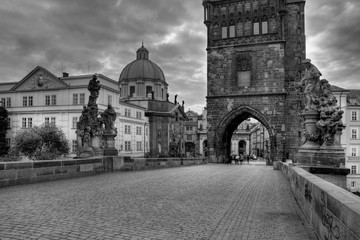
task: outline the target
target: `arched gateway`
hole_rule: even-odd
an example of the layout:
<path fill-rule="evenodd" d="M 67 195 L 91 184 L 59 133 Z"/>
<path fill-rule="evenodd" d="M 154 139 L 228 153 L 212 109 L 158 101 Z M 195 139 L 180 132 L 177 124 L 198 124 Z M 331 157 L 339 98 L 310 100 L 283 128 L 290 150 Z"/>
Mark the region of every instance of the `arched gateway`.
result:
<path fill-rule="evenodd" d="M 218 152 L 217 155 L 222 157 L 222 162 L 227 162 L 230 157 L 231 137 L 233 133 L 241 122 L 251 117 L 257 119 L 261 123 L 262 123 L 267 130 L 269 134 L 270 144 L 270 159 L 276 154 L 275 149 L 276 144 L 274 135 L 275 136 L 274 132 L 269 124 L 269 120 L 260 112 L 250 107 L 246 106 L 242 106 L 235 109 L 228 113 L 220 122 L 215 133 L 215 137 L 216 141 L 215 144 L 217 147 Z"/>
<path fill-rule="evenodd" d="M 203 0 L 204 12 L 204 23 L 207 27 L 208 38 L 207 53 L 207 107 L 209 160 L 215 162 L 227 162 L 230 152 L 231 135 L 240 123 L 250 117 L 255 118 L 263 124 L 269 133 L 270 161 L 281 160 L 286 156 L 294 156 L 300 145 L 300 121 L 298 115 L 301 110 L 301 101 L 296 88 L 300 80 L 302 68 L 301 60 L 305 58 L 304 10 L 305 0 L 208 0 Z"/>

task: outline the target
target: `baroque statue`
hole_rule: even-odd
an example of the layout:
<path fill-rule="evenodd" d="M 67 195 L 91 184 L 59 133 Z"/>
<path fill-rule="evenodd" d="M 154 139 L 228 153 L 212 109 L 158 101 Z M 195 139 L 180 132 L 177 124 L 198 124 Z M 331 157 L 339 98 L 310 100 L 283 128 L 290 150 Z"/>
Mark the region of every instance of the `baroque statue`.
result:
<path fill-rule="evenodd" d="M 90 94 L 87 106 L 84 106 L 81 116 L 77 125 L 77 129 L 78 157 L 89 157 L 101 155 L 110 156 L 117 156 L 118 152 L 115 146 L 115 138 L 117 135 L 117 129 L 115 128 L 116 112 L 110 103 L 107 108 L 103 113 L 99 114 L 99 109 L 96 102 L 99 95 L 100 86 L 100 82 L 95 74 L 89 82 L 88 87 Z"/>
<path fill-rule="evenodd" d="M 107 133 L 116 134 L 117 132 L 116 128 L 114 127 L 114 123 L 116 119 L 116 113 L 111 104 L 109 104 L 107 109 L 102 113 L 101 114 L 101 120 L 104 124 L 105 126 L 105 132 Z"/>
<path fill-rule="evenodd" d="M 325 79 L 320 80 L 321 74 L 319 70 L 312 64 L 310 59 L 306 59 L 301 63 L 303 63 L 305 70 L 303 74 L 299 88 L 300 88 L 300 92 L 303 96 L 304 110 L 301 115 L 303 130 L 303 144 L 323 145 L 323 147 L 334 145 L 335 134 L 343 128 L 342 118 L 343 112 L 337 104 L 337 99 L 332 93 L 329 82 Z"/>
<path fill-rule="evenodd" d="M 321 93 L 320 80 L 320 76 L 322 75 L 318 69 L 312 64 L 310 59 L 306 59 L 301 63 L 303 63 L 305 70 L 302 77 L 301 82 L 302 90 L 303 88 L 305 110 L 316 109 L 319 102 L 318 98 L 320 93 Z"/>

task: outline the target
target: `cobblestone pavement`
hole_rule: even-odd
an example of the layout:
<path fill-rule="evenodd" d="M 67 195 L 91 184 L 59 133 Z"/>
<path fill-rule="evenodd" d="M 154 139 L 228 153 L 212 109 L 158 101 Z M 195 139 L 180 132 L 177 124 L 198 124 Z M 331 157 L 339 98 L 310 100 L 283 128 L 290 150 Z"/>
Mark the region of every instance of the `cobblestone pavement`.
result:
<path fill-rule="evenodd" d="M 281 173 L 263 165 L 234 165 L 208 164 L 208 165 L 130 172 L 116 172 L 81 178 L 10 187 L 0 189 L 0 239 L 143 239 L 247 239 L 251 240 L 268 239 L 292 239 L 296 240 L 315 239 L 312 231 L 305 222 L 290 190 L 288 183 Z"/>

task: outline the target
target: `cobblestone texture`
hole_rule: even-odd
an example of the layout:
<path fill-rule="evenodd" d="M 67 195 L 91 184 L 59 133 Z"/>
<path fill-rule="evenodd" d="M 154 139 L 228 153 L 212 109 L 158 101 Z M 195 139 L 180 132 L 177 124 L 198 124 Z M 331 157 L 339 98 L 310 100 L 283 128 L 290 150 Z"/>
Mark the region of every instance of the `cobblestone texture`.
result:
<path fill-rule="evenodd" d="M 272 167 L 257 165 L 225 165 L 210 164 L 199 166 L 132 172 L 117 172 L 88 177 L 4 188 L 0 190 L 0 239 L 129 239 L 187 239 L 277 239 L 316 239 L 312 231 L 304 221 L 291 192 L 288 183 L 279 171 L 275 171 Z"/>

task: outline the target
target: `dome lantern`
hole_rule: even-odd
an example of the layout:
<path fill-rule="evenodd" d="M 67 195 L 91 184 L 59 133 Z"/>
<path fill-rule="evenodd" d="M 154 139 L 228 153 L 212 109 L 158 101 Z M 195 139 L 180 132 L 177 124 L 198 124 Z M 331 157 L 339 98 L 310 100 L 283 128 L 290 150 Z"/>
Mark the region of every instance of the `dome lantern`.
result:
<path fill-rule="evenodd" d="M 137 57 L 136 59 L 138 60 L 141 59 L 149 59 L 149 52 L 144 46 L 142 42 L 142 47 L 139 48 L 136 53 Z"/>

